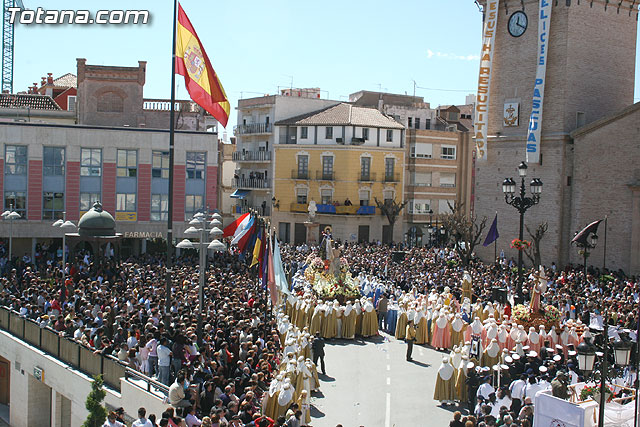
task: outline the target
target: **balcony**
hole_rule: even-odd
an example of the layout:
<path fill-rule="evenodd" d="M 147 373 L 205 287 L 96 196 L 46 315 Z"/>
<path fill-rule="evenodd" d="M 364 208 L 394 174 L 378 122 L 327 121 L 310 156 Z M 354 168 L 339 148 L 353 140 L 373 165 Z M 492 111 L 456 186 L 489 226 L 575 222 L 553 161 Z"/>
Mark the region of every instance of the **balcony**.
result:
<path fill-rule="evenodd" d="M 297 144 L 297 136 L 295 133 L 287 135 L 283 133 L 282 129 L 279 138 L 279 144 L 287 145 L 288 144 Z"/>
<path fill-rule="evenodd" d="M 375 206 L 352 206 L 325 204 L 316 204 L 317 214 L 353 215 L 375 215 L 377 210 Z M 308 204 L 290 203 L 290 212 L 308 213 Z"/>
<path fill-rule="evenodd" d="M 265 207 L 259 206 L 236 205 L 231 207 L 231 214 L 244 214 L 250 211 L 250 210 L 258 212 L 259 215 L 264 216 L 269 216 L 271 213 L 271 207 L 267 205 Z"/>
<path fill-rule="evenodd" d="M 375 182 L 376 178 L 376 174 L 374 173 L 369 173 L 367 174 L 361 173 L 359 177 L 359 181 L 362 182 Z"/>
<path fill-rule="evenodd" d="M 391 182 L 391 183 L 400 181 L 400 174 L 398 173 L 394 173 L 396 174 L 385 174 L 383 182 Z"/>
<path fill-rule="evenodd" d="M 232 160 L 236 162 L 268 162 L 272 160 L 272 156 L 270 151 L 235 151 L 232 155 Z"/>
<path fill-rule="evenodd" d="M 454 188 L 456 187 L 455 183 L 441 183 L 440 186 L 442 188 Z"/>
<path fill-rule="evenodd" d="M 309 180 L 310 178 L 310 174 L 308 170 L 301 170 L 295 169 L 291 171 L 291 179 L 304 180 Z"/>
<path fill-rule="evenodd" d="M 234 135 L 239 135 L 262 134 L 272 133 L 272 123 L 253 123 L 251 124 L 246 124 L 236 125 L 234 128 Z"/>
<path fill-rule="evenodd" d="M 233 188 L 252 189 L 271 189 L 271 179 L 255 178 L 234 178 L 233 181 Z"/>
<path fill-rule="evenodd" d="M 332 171 L 327 172 L 325 171 L 316 171 L 316 180 L 334 181 L 334 172 Z"/>

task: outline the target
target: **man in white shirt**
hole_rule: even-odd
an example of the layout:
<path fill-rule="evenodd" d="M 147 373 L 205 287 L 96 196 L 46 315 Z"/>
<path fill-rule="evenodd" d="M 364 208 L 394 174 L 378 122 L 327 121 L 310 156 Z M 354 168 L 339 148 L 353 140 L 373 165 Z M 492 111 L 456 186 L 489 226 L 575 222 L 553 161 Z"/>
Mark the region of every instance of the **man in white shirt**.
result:
<path fill-rule="evenodd" d="M 131 427 L 153 427 L 153 425 L 150 420 L 149 420 L 145 417 L 146 415 L 146 410 L 144 407 L 140 407 L 138 411 L 138 415 L 139 419 L 133 422 Z"/>
<path fill-rule="evenodd" d="M 524 399 L 524 394 L 527 383 L 526 382 L 526 375 L 522 374 L 519 379 L 513 380 L 509 387 L 512 401 L 512 412 L 518 414 L 522 406 L 522 403 Z"/>
<path fill-rule="evenodd" d="M 170 371 L 171 355 L 171 350 L 167 346 L 167 339 L 162 337 L 161 344 L 157 346 L 158 364 L 158 380 L 162 383 L 168 386 L 169 384 Z"/>
<path fill-rule="evenodd" d="M 488 377 L 485 377 L 483 382 L 478 389 L 477 393 L 477 397 L 481 397 L 485 400 L 489 400 L 489 395 L 495 392 L 495 390 L 490 383 L 491 381 L 491 376 L 486 376 Z"/>
<path fill-rule="evenodd" d="M 106 421 L 104 422 L 103 427 L 126 427 L 121 422 L 117 421 L 117 417 L 116 413 L 112 411 L 109 414 Z"/>

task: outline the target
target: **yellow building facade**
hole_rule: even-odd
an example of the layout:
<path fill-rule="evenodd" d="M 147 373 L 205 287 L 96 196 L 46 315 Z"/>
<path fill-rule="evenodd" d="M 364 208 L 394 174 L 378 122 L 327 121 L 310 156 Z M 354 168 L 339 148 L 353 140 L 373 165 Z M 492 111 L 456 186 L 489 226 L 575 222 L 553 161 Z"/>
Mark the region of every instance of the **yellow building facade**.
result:
<path fill-rule="evenodd" d="M 404 196 L 404 175 L 406 150 L 404 146 L 404 126 L 376 110 L 342 105 L 307 117 L 276 123 L 276 129 L 283 143 L 274 146 L 274 183 L 272 223 L 277 229 L 281 240 L 296 244 L 317 242 L 322 231 L 331 226 L 333 238 L 344 242 L 375 241 L 389 242 L 402 240 L 402 214 L 398 215 L 392 231 L 387 219 L 377 207 L 375 200 L 403 202 Z M 315 219 L 309 222 L 309 205 L 315 204 Z M 340 117 L 348 117 L 351 121 L 343 122 Z"/>

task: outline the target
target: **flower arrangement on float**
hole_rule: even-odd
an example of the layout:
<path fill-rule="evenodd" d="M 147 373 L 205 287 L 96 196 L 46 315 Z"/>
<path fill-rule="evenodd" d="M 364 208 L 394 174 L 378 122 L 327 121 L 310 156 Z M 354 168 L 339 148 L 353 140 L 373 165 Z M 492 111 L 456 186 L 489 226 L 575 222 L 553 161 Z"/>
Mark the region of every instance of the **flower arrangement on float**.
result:
<path fill-rule="evenodd" d="M 530 247 L 532 243 L 526 240 L 521 240 L 517 238 L 512 240 L 511 244 L 511 248 L 514 248 L 518 250 L 524 250 Z"/>
<path fill-rule="evenodd" d="M 544 317 L 547 322 L 552 323 L 556 323 L 560 320 L 561 314 L 560 310 L 556 307 L 551 305 L 546 305 L 544 308 Z"/>
<path fill-rule="evenodd" d="M 331 262 L 312 254 L 307 259 L 307 267 L 304 274 L 305 279 L 316 296 L 321 299 L 336 299 L 342 304 L 348 300 L 360 297 L 360 290 L 357 281 L 350 275 L 348 262 L 346 258 L 342 257 L 337 260 L 338 264 L 337 271 L 330 268 Z"/>
<path fill-rule="evenodd" d="M 596 403 L 600 403 L 600 391 L 601 385 L 597 384 L 592 386 L 586 385 L 580 392 L 580 401 L 585 401 L 589 399 L 596 401 Z M 613 389 L 609 386 L 605 384 L 605 397 L 607 403 L 611 402 L 613 398 Z"/>
<path fill-rule="evenodd" d="M 522 304 L 517 304 L 513 309 L 512 314 L 516 321 L 520 324 L 524 324 L 530 322 L 531 318 L 530 309 L 529 307 Z"/>

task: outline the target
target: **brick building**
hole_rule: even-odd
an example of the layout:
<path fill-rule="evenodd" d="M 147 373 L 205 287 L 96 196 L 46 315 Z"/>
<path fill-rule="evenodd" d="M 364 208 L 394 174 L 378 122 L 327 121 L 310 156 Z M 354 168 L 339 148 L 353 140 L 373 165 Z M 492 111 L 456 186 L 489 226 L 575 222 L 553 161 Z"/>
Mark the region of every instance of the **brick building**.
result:
<path fill-rule="evenodd" d="M 41 88 L 31 87 L 28 94 L 4 95 L 0 98 L 0 118 L 6 118 L 0 125 L 0 191 L 5 209 L 14 208 L 24 218 L 13 223 L 13 256 L 34 253 L 36 245 L 43 242 L 58 244 L 62 231 L 50 225 L 66 213 L 66 220 L 75 221 L 99 199 L 116 220 L 116 231 L 124 234 L 123 254 L 146 251 L 148 237 L 166 237 L 168 206 L 168 180 L 169 100 L 143 99 L 146 63 L 141 61 L 137 67 L 116 67 L 87 65 L 85 59 L 78 59 L 77 98 L 72 104 L 66 97 L 66 111 L 56 102 L 76 81 L 71 74 L 58 79 L 44 79 Z M 217 208 L 218 157 L 217 122 L 191 101 L 178 101 L 174 180 L 174 234 L 180 238 L 186 220 L 198 211 Z M 0 224 L 2 238 L 8 237 L 10 225 L 4 222 Z M 71 86 L 65 89 L 62 82 Z"/>
<path fill-rule="evenodd" d="M 549 266 L 553 260 L 561 265 L 578 261 L 570 241 L 576 231 L 590 221 L 600 219 L 622 200 L 631 201 L 638 175 L 637 163 L 616 162 L 623 153 L 612 147 L 626 145 L 614 132 L 613 128 L 637 142 L 640 138 L 638 127 L 630 122 L 630 114 L 623 113 L 633 102 L 638 7 L 637 2 L 623 0 L 613 5 L 608 2 L 552 2 L 540 151 L 541 163 L 529 164 L 528 178 L 540 178 L 544 184 L 540 203 L 527 211 L 524 223 L 534 229 L 542 222 L 548 222 L 549 228 L 542 242 L 542 261 Z M 510 257 L 517 257 L 516 251 L 509 248 L 509 242 L 518 236 L 518 212 L 506 204 L 500 187 L 505 177 L 517 177 L 517 166 L 525 157 L 525 143 L 537 65 L 538 15 L 538 2 L 534 0 L 502 0 L 498 17 L 489 106 L 487 160 L 476 161 L 475 210 L 478 215 L 492 218 L 498 211 L 500 238 L 498 245 Z M 608 221 L 608 236 L 618 236 L 621 240 L 609 240 L 607 250 L 607 267 L 638 273 L 637 237 L 634 247 L 624 235 L 625 230 L 638 229 L 631 226 L 633 214 L 631 204 L 625 204 L 617 215 L 619 221 Z M 528 17 L 528 27 L 521 36 L 512 36 L 508 30 L 508 18 L 517 11 L 523 11 Z M 611 180 L 595 178 L 605 170 L 596 170 L 616 163 L 615 175 L 626 185 L 609 186 Z M 506 104 L 519 106 L 519 122 L 505 123 Z M 601 266 L 603 246 L 602 238 L 589 263 Z M 589 127 L 603 117 L 620 117 L 591 131 Z M 478 254 L 486 260 L 493 257 L 492 248 L 478 247 Z M 596 152 L 594 138 L 599 138 L 600 147 L 611 147 Z M 632 146 L 625 151 L 633 155 Z"/>

